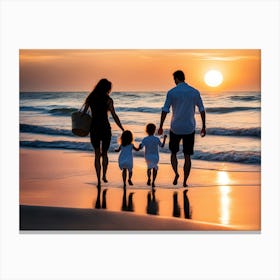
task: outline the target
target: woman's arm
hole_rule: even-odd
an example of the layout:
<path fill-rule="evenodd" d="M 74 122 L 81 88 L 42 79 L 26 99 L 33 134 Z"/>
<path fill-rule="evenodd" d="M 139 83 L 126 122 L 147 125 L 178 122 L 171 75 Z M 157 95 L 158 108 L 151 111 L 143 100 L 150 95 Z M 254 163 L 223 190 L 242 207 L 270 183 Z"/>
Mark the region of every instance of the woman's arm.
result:
<path fill-rule="evenodd" d="M 114 108 L 113 101 L 114 100 L 110 99 L 109 104 L 109 110 L 111 113 L 114 120 L 121 130 L 124 131 L 124 129 L 119 119 L 119 118 L 116 113 Z"/>

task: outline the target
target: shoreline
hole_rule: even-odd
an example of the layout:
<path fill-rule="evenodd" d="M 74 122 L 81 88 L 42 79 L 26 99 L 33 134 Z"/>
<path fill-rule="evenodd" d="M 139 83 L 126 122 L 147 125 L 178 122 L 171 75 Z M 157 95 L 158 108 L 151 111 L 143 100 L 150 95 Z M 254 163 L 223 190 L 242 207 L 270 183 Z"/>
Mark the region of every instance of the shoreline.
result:
<path fill-rule="evenodd" d="M 217 171 L 240 172 L 261 172 L 261 164 L 237 162 L 221 161 L 212 161 L 196 159 L 192 159 L 192 169 L 203 170 Z M 43 148 L 35 147 L 30 147 L 20 146 L 19 151 L 23 150 L 36 151 L 56 151 L 73 154 L 79 154 L 84 155 L 90 157 L 94 157 L 94 151 L 88 151 L 69 149 L 49 148 L 41 147 Z M 118 153 L 114 152 L 108 152 L 109 162 L 118 163 Z M 138 160 L 138 164 L 140 163 L 145 165 L 144 155 L 137 155 L 138 152 L 133 151 L 134 155 L 133 159 Z M 183 158 L 178 157 L 178 167 L 183 168 Z M 167 165 L 170 166 L 170 161 L 162 161 L 163 162 L 159 162 L 159 166 L 163 166 Z M 162 153 L 159 154 L 162 155 Z"/>
<path fill-rule="evenodd" d="M 88 153 L 73 151 L 51 150 L 41 149 L 39 150 L 20 148 L 20 200 L 21 209 L 32 206 L 41 207 L 55 207 L 60 210 L 66 208 L 76 209 L 77 213 L 82 209 L 93 210 L 94 215 L 101 216 L 100 211 L 106 212 L 108 222 L 113 219 L 111 214 L 116 212 L 119 217 L 126 217 L 128 213 L 135 217 L 142 216 L 141 221 L 143 229 L 145 225 L 144 218 L 163 219 L 176 219 L 171 223 L 181 222 L 192 222 L 211 225 L 218 225 L 222 227 L 238 228 L 242 230 L 260 230 L 260 172 L 252 171 L 234 171 L 202 169 L 192 169 L 190 177 L 190 186 L 187 190 L 180 185 L 172 186 L 173 172 L 169 164 L 160 165 L 156 182 L 156 190 L 153 194 L 150 187 L 146 185 L 146 165 L 143 158 L 134 158 L 133 178 L 134 186 L 128 186 L 125 193 L 122 186 L 121 172 L 116 162 L 110 162 L 108 169 L 108 175 L 109 183 L 103 184 L 99 193 L 96 187 L 96 178 L 93 166 L 93 157 Z M 96 205 L 100 205 L 105 201 L 106 209 L 96 209 Z M 123 210 L 129 205 L 129 199 L 132 206 L 131 213 Z M 152 208 L 153 213 L 148 209 L 151 202 L 155 202 L 156 207 Z M 99 231 L 103 221 L 99 217 L 100 225 L 96 225 L 95 229 Z M 128 228 L 135 228 L 135 223 L 128 222 Z M 45 225 L 36 222 L 35 229 L 37 224 L 38 229 Z M 186 211 L 190 214 L 190 219 L 185 219 Z M 24 209 L 22 213 L 27 220 L 32 217 L 27 217 Z M 34 216 L 36 211 L 29 214 Z"/>
<path fill-rule="evenodd" d="M 215 171 L 225 170 L 233 172 L 243 171 L 244 172 L 259 172 L 261 168 L 261 164 L 254 163 L 234 162 L 228 161 L 212 160 L 214 161 L 208 160 L 198 159 L 192 158 L 192 169 L 198 169 L 217 170 Z M 46 150 L 53 151 L 62 151 L 66 153 L 76 153 L 85 154 L 89 156 L 94 156 L 94 150 L 84 150 L 67 148 L 65 149 L 61 149 L 58 147 L 32 147 L 22 145 L 24 146 L 20 146 L 20 150 L 35 150 L 41 151 L 39 150 L 46 151 Z M 160 152 L 160 165 L 170 165 L 170 154 L 166 153 Z M 108 151 L 109 158 L 111 162 L 118 162 L 118 153 L 112 151 Z M 133 155 L 134 159 L 141 159 L 144 161 L 144 151 L 137 152 L 133 151 Z M 180 167 L 182 167 L 182 162 L 184 158 L 182 151 L 179 151 L 177 157 L 178 155 L 178 162 Z M 214 167 L 209 168 L 209 165 L 214 166 Z M 89 140 L 84 142 L 84 143 L 88 143 Z"/>

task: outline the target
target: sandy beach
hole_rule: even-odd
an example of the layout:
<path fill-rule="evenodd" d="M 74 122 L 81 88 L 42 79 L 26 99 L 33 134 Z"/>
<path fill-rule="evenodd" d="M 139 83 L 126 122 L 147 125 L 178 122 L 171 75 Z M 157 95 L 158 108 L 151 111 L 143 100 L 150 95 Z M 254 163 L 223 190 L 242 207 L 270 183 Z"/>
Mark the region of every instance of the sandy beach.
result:
<path fill-rule="evenodd" d="M 118 167 L 115 155 L 111 155 L 111 160 L 108 171 L 108 182 L 98 191 L 96 187 L 96 178 L 93 166 L 93 155 L 89 153 L 57 150 L 44 150 L 20 149 L 20 230 L 27 230 L 172 230 L 244 230 L 257 231 L 261 230 L 260 221 L 260 173 L 255 171 L 248 172 L 230 172 L 217 170 L 193 169 L 189 179 L 190 186 L 187 190 L 182 187 L 180 181 L 177 186 L 172 186 L 173 172 L 169 164 L 160 164 L 155 193 L 150 187 L 146 185 L 146 166 L 143 158 L 134 158 L 133 186 L 129 186 L 124 192 L 122 186 L 121 173 Z"/>

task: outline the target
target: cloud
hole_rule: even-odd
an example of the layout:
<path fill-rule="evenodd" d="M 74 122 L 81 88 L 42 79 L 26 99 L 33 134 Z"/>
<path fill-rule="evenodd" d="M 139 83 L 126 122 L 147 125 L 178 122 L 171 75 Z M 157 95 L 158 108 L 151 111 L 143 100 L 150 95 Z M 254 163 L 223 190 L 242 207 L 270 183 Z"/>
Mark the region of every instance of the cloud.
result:
<path fill-rule="evenodd" d="M 255 54 L 251 54 L 241 55 L 237 53 L 243 52 L 241 51 L 243 50 L 238 51 L 238 50 L 229 50 L 227 51 L 233 52 L 235 51 L 237 54 L 235 55 L 232 54 L 230 55 L 222 51 L 220 52 L 195 52 L 187 53 L 190 55 L 194 57 L 199 58 L 199 60 L 206 61 L 231 61 L 250 60 L 256 60 L 260 59 L 260 55 Z"/>
<path fill-rule="evenodd" d="M 225 57 L 219 56 L 211 56 L 209 57 L 205 57 L 200 60 L 210 61 L 214 61 L 212 60 L 219 61 L 230 61 L 247 60 L 255 60 L 260 58 L 257 56 L 223 56 Z"/>

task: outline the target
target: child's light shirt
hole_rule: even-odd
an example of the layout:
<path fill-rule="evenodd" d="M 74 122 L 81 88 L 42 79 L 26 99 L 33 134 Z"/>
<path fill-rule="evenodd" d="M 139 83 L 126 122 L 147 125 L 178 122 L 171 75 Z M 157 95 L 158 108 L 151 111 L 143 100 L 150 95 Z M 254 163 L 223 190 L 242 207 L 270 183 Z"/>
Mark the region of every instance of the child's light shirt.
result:
<path fill-rule="evenodd" d="M 119 165 L 119 167 L 121 170 L 125 168 L 129 170 L 130 171 L 132 171 L 133 165 L 133 156 L 132 152 L 133 148 L 133 144 L 130 144 L 126 146 L 122 146 L 121 144 L 121 148 L 119 157 L 118 161 Z"/>
<path fill-rule="evenodd" d="M 145 147 L 145 151 L 144 154 L 147 165 L 149 169 L 153 168 L 158 169 L 159 156 L 159 152 L 158 147 L 162 145 L 162 144 L 159 138 L 153 135 L 145 137 L 142 141 L 141 146 L 141 147 Z"/>

